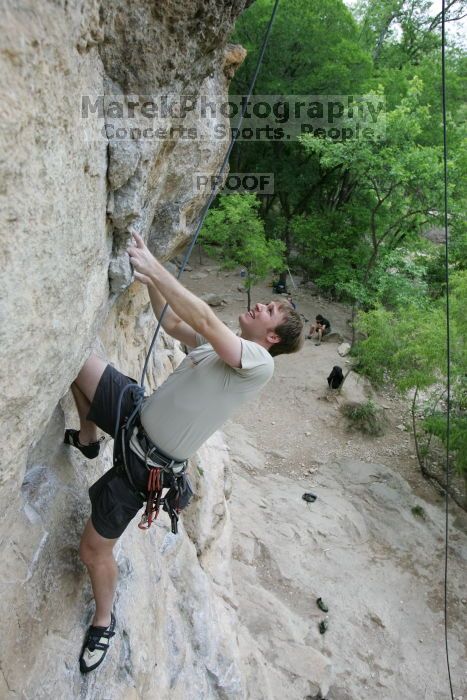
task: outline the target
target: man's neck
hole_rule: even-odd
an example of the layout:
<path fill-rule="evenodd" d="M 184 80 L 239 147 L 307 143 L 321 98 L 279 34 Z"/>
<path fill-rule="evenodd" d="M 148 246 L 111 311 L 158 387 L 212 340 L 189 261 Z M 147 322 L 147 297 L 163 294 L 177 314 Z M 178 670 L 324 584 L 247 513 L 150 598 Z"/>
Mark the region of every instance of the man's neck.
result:
<path fill-rule="evenodd" d="M 265 340 L 262 341 L 258 339 L 252 338 L 247 337 L 249 336 L 245 336 L 243 332 L 240 332 L 239 337 L 250 342 L 253 342 L 263 347 L 267 350 L 269 350 L 271 346 L 272 345 Z"/>

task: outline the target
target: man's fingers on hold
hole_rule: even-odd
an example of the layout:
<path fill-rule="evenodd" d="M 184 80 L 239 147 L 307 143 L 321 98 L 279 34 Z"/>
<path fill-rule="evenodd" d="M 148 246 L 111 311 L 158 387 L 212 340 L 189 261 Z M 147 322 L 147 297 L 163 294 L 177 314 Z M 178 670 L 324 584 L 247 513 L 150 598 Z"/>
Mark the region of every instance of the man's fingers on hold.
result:
<path fill-rule="evenodd" d="M 148 285 L 150 285 L 151 281 L 146 275 L 139 273 L 135 270 L 134 275 L 135 279 L 143 284 Z"/>

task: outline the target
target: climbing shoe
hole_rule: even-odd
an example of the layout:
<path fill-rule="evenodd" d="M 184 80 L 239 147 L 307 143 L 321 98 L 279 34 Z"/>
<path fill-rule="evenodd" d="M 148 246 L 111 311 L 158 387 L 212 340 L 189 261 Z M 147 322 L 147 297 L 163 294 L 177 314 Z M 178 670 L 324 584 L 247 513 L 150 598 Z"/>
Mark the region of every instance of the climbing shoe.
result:
<path fill-rule="evenodd" d="M 90 626 L 85 637 L 82 650 L 79 659 L 81 673 L 87 673 L 95 669 L 101 664 L 105 657 L 109 648 L 110 640 L 115 634 L 115 618 L 112 612 L 111 617 L 111 622 L 108 627 L 94 626 Z"/>
<path fill-rule="evenodd" d="M 100 441 L 94 442 L 87 445 L 82 445 L 79 441 L 79 431 L 72 429 L 65 430 L 64 443 L 76 447 L 85 457 L 89 459 L 93 459 L 97 457 L 99 453 L 100 449 Z"/>

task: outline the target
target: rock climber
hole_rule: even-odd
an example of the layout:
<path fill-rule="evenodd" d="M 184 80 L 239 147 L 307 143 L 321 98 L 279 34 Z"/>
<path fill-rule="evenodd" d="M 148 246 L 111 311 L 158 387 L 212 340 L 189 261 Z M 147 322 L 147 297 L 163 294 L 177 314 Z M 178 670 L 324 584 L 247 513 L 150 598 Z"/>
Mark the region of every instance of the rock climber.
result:
<path fill-rule="evenodd" d="M 240 334 L 236 335 L 216 315 L 209 306 L 179 283 L 151 253 L 140 236 L 136 232 L 128 251 L 136 280 L 146 286 L 155 315 L 159 319 L 167 300 L 169 305 L 163 317 L 162 326 L 167 333 L 192 349 L 178 367 L 154 393 L 143 400 L 127 450 L 123 447 L 115 465 L 88 489 L 92 510 L 80 543 L 80 556 L 89 573 L 95 601 L 95 614 L 85 637 L 80 657 L 80 669 L 84 673 L 94 670 L 104 659 L 115 631 L 115 617 L 112 610 L 117 581 L 117 567 L 113 552 L 117 540 L 148 498 L 148 474 L 153 467 L 168 466 L 174 469 L 184 467 L 188 458 L 247 400 L 254 398 L 272 376 L 274 367 L 273 356 L 298 351 L 302 344 L 303 325 L 299 315 L 286 300 L 257 305 L 239 316 Z M 86 361 L 71 387 L 80 419 L 79 430 L 67 429 L 64 441 L 80 450 L 89 460 L 98 456 L 100 446 L 97 427 L 114 437 L 117 447 L 122 429 L 115 428 L 119 413 L 119 427 L 134 413 L 138 387 L 135 381 L 93 354 Z"/>

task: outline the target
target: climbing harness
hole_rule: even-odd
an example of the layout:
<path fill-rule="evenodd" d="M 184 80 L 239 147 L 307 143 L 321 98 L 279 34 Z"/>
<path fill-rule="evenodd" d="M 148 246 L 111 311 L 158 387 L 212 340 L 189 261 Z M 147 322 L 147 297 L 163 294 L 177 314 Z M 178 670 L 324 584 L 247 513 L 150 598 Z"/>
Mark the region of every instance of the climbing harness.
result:
<path fill-rule="evenodd" d="M 180 462 L 164 454 L 149 438 L 144 432 L 139 418 L 144 396 L 144 382 L 150 357 L 160 330 L 163 318 L 168 307 L 167 302 L 161 313 L 145 359 L 140 385 L 132 383 L 123 388 L 118 399 L 117 415 L 114 434 L 114 445 L 113 464 L 119 469 L 123 468 L 131 488 L 147 502 L 140 524 L 139 529 L 147 530 L 158 516 L 161 506 L 170 516 L 172 533 L 177 534 L 179 513 L 187 505 L 193 494 L 186 472 L 187 460 Z M 194 234 L 178 272 L 177 279 L 182 275 L 198 238 L 208 212 L 216 196 L 232 150 L 240 133 L 243 120 L 257 79 L 280 0 L 275 0 L 270 19 L 264 37 L 246 99 L 242 100 L 243 105 L 238 123 L 232 131 L 232 137 L 217 176 L 213 181 L 208 199 L 203 208 Z M 147 494 L 138 490 L 134 482 L 129 465 L 128 454 L 135 429 L 137 430 L 136 440 L 145 454 L 144 463 L 148 472 Z M 120 425 L 121 407 L 124 393 L 131 388 L 135 393 L 135 405 L 131 415 Z M 163 488 L 169 488 L 163 497 Z"/>
<path fill-rule="evenodd" d="M 187 460 L 180 461 L 172 459 L 163 453 L 150 439 L 145 432 L 139 417 L 140 410 L 144 396 L 144 389 L 135 383 L 131 383 L 124 387 L 120 395 L 119 400 L 114 435 L 115 434 L 113 460 L 114 465 L 119 471 L 123 471 L 132 490 L 146 501 L 146 506 L 138 527 L 144 530 L 149 529 L 152 523 L 158 517 L 161 506 L 168 514 L 171 521 L 171 530 L 173 534 L 177 534 L 180 511 L 188 505 L 193 493 L 186 471 L 187 465 Z M 128 457 L 130 450 L 140 458 L 148 472 L 148 478 L 146 492 L 141 491 L 137 488 L 132 475 Z M 129 388 L 135 392 L 135 406 L 129 417 L 121 424 L 120 419 L 122 398 Z M 168 489 L 164 497 L 162 496 L 164 488 Z M 134 444 L 135 440 L 139 448 L 137 452 Z"/>
<path fill-rule="evenodd" d="M 139 529 L 149 529 L 152 523 L 158 516 L 161 505 L 170 517 L 172 533 L 177 535 L 179 514 L 181 510 L 187 506 L 193 494 L 189 480 L 186 474 L 187 460 L 177 461 L 168 457 L 150 440 L 141 424 L 133 429 L 133 434 L 130 440 L 130 449 L 133 449 L 133 439 L 137 441 L 137 445 L 144 450 L 145 455 L 144 462 L 148 472 L 147 497 L 146 509 L 139 524 Z M 166 495 L 162 497 L 163 488 L 168 488 Z"/>

